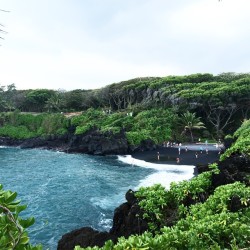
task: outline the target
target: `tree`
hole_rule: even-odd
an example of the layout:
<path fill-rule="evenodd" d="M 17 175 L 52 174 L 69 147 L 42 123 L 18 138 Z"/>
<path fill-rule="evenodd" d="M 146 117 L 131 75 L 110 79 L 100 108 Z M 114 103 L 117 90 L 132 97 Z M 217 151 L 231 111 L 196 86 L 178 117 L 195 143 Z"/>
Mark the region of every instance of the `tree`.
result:
<path fill-rule="evenodd" d="M 220 138 L 222 135 L 223 137 L 223 131 L 225 127 L 226 127 L 233 122 L 232 118 L 233 116 L 237 111 L 239 109 L 236 104 L 232 104 L 225 106 L 218 106 L 210 104 L 209 104 L 207 109 L 205 111 L 207 116 L 207 120 L 215 127 L 217 137 Z"/>
<path fill-rule="evenodd" d="M 49 111 L 47 112 L 54 112 L 52 111 L 56 112 L 60 111 L 60 110 L 63 106 L 63 102 L 62 95 L 58 92 L 56 93 L 49 98 L 46 102 L 45 108 Z"/>
<path fill-rule="evenodd" d="M 199 120 L 201 119 L 200 117 L 196 117 L 196 114 L 188 111 L 187 112 L 181 115 L 180 122 L 183 126 L 184 124 L 184 128 L 183 132 L 189 131 L 192 143 L 194 140 L 193 134 L 192 130 L 195 129 L 200 129 L 205 128 L 204 123 Z"/>
<path fill-rule="evenodd" d="M 16 93 L 16 89 L 15 84 L 11 84 L 6 86 L 1 86 L 0 89 L 0 110 L 3 111 L 11 111 L 15 109 L 14 101 L 14 97 Z"/>
<path fill-rule="evenodd" d="M 26 96 L 25 105 L 27 111 L 40 112 L 44 111 L 46 103 L 55 93 L 55 91 L 54 90 L 42 89 L 36 89 L 28 92 Z"/>
<path fill-rule="evenodd" d="M 65 106 L 68 111 L 78 111 L 82 110 L 83 102 L 84 101 L 83 96 L 84 90 L 78 89 L 77 89 L 64 93 L 64 96 Z"/>

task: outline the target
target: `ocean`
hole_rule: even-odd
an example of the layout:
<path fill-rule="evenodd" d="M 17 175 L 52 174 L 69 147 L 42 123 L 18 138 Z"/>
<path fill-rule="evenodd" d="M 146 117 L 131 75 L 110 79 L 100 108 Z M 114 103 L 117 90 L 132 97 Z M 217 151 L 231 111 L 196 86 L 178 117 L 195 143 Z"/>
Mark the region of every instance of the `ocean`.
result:
<path fill-rule="evenodd" d="M 128 155 L 122 156 L 96 156 L 81 154 L 68 154 L 61 152 L 38 149 L 21 149 L 17 147 L 4 147 L 0 146 L 0 182 L 3 186 L 4 190 L 9 190 L 17 192 L 22 204 L 26 204 L 28 208 L 19 215 L 24 219 L 31 216 L 35 217 L 35 224 L 30 227 L 28 231 L 32 245 L 42 243 L 44 249 L 56 250 L 58 242 L 62 235 L 78 228 L 89 226 L 102 231 L 107 231 L 111 228 L 114 209 L 125 201 L 125 195 L 128 189 L 136 190 L 142 186 L 150 186 L 154 184 L 159 183 L 168 188 L 172 181 L 179 181 L 192 178 L 194 171 L 194 166 L 158 164 L 151 163 L 135 159 Z"/>

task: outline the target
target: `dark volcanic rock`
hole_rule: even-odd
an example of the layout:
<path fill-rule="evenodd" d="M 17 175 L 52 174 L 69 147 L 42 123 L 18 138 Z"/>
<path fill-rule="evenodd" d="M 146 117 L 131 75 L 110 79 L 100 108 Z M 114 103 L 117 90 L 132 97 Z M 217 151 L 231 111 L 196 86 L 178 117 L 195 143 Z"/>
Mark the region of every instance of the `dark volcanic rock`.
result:
<path fill-rule="evenodd" d="M 85 134 L 81 135 L 76 135 L 71 137 L 67 150 L 67 152 L 72 152 L 92 154 L 97 155 L 120 154 L 126 154 L 128 151 L 128 144 L 124 132 L 120 132 L 119 134 L 113 134 L 112 132 L 100 133 L 99 131 L 93 130 L 94 131 L 90 131 Z"/>
<path fill-rule="evenodd" d="M 9 146 L 18 146 L 25 141 L 23 140 L 17 139 L 6 137 L 0 137 L 0 145 Z"/>
<path fill-rule="evenodd" d="M 27 139 L 22 143 L 21 143 L 20 147 L 24 149 L 27 148 L 37 148 L 56 149 L 65 149 L 63 148 L 67 147 L 68 141 L 68 135 L 56 136 L 50 135 L 52 136 L 47 136 L 46 138 L 40 137 Z"/>
<path fill-rule="evenodd" d="M 141 214 L 141 212 L 136 199 L 132 190 L 129 190 L 126 194 L 127 201 L 115 209 L 113 220 L 113 226 L 109 232 L 100 232 L 88 227 L 84 227 L 80 229 L 73 231 L 62 236 L 62 237 L 58 243 L 58 250 L 69 250 L 74 249 L 74 246 L 79 245 L 82 247 L 93 246 L 103 246 L 106 240 L 111 240 L 116 243 L 118 237 L 122 236 L 127 237 L 132 234 L 140 234 L 144 232 L 148 229 L 147 223 L 139 218 L 136 214 Z"/>
<path fill-rule="evenodd" d="M 108 132 L 102 133 L 96 130 L 92 130 L 82 135 L 76 135 L 69 133 L 65 135 L 60 136 L 55 136 L 39 137 L 22 140 L 15 139 L 3 137 L 0 137 L 0 145 L 11 146 L 19 146 L 24 149 L 27 148 L 37 148 L 54 149 L 64 151 L 70 153 L 82 153 L 98 155 L 121 154 L 128 154 L 128 145 L 126 137 L 123 131 L 117 134 L 113 134 L 112 132 Z"/>
<path fill-rule="evenodd" d="M 157 147 L 157 145 L 155 145 L 154 141 L 150 140 L 152 139 L 146 139 L 148 140 L 143 140 L 139 146 L 130 146 L 129 151 L 130 153 L 137 152 L 151 151 L 156 149 Z"/>
<path fill-rule="evenodd" d="M 250 174 L 250 160 L 248 157 L 241 155 L 232 155 L 232 156 L 223 161 L 218 163 L 219 168 L 220 172 L 219 174 L 214 174 L 212 177 L 212 186 L 215 188 L 221 185 L 224 185 L 236 182 L 237 181 L 244 182 L 249 185 L 248 180 L 246 177 L 246 173 Z"/>
<path fill-rule="evenodd" d="M 117 237 L 116 237 L 112 235 L 107 232 L 99 232 L 89 227 L 85 227 L 78 229 L 64 235 L 63 236 L 58 243 L 58 245 L 57 249 L 60 250 L 73 250 L 75 246 L 79 245 L 79 246 L 83 247 L 94 246 L 98 246 L 100 247 L 104 245 L 105 241 L 110 240 L 116 241 Z"/>
<path fill-rule="evenodd" d="M 131 235 L 132 234 L 140 234 L 144 232 L 148 229 L 147 222 L 141 219 L 142 217 L 142 212 L 139 206 L 132 190 L 129 190 L 126 194 L 126 196 L 127 202 L 119 206 L 119 207 L 115 209 L 113 220 L 113 225 L 110 231 L 110 233 L 115 235 L 119 237 L 122 236 L 127 237 Z"/>
<path fill-rule="evenodd" d="M 228 184 L 233 183 L 237 181 L 243 182 L 247 185 L 250 185 L 249 181 L 247 177 L 250 173 L 250 161 L 249 157 L 243 155 L 237 154 L 233 155 L 221 162 L 217 162 L 219 170 L 220 170 L 219 174 L 213 174 L 212 177 L 212 188 L 214 189 L 219 186 Z M 199 174 L 206 171 L 210 171 L 207 165 L 201 165 L 196 167 L 197 174 Z"/>

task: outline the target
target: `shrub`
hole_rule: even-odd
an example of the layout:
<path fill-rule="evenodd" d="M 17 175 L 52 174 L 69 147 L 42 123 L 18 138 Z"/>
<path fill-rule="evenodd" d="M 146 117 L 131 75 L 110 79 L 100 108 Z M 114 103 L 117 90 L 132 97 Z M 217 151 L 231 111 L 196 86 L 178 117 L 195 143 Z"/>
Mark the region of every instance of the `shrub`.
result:
<path fill-rule="evenodd" d="M 26 205 L 21 205 L 20 202 L 16 200 L 17 194 L 16 192 L 8 191 L 3 190 L 3 187 L 0 183 L 0 249 L 4 249 L 9 250 L 13 249 L 20 250 L 42 250 L 42 245 L 34 246 L 30 245 L 29 240 L 28 234 L 26 229 L 31 226 L 34 222 L 34 218 L 22 219 L 19 215 L 22 211 L 26 209 Z"/>

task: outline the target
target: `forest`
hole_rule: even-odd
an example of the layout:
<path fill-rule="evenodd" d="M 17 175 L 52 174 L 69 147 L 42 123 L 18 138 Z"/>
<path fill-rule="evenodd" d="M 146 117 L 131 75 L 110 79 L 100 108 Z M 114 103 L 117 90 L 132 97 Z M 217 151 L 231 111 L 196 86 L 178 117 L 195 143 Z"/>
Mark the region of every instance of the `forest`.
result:
<path fill-rule="evenodd" d="M 149 138 L 158 143 L 171 139 L 176 140 L 192 140 L 196 137 L 208 138 L 215 140 L 222 139 L 226 135 L 234 132 L 244 120 L 249 118 L 250 110 L 250 73 L 223 73 L 215 76 L 211 74 L 195 74 L 184 76 L 177 76 L 138 78 L 108 85 L 100 89 L 84 90 L 80 89 L 69 91 L 41 89 L 27 90 L 17 90 L 14 84 L 0 87 L 0 109 L 1 113 L 0 122 L 0 135 L 27 138 L 49 134 L 63 134 L 71 122 L 76 128 L 76 134 L 83 133 L 92 128 L 96 128 L 102 131 L 109 130 L 115 132 L 125 128 L 127 135 L 127 139 L 133 144 L 138 144 L 144 139 Z M 82 117 L 74 118 L 68 123 L 63 117 L 59 118 L 59 114 L 78 111 L 82 113 Z M 61 128 L 55 128 L 56 122 L 53 118 L 65 120 Z M 13 129 L 16 125 L 20 127 L 23 132 L 15 136 Z M 26 114 L 23 118 L 11 113 Z M 37 118 L 32 118 L 31 114 L 35 114 Z M 140 139 L 138 132 L 142 130 Z M 29 124 L 34 119 L 34 125 Z"/>

